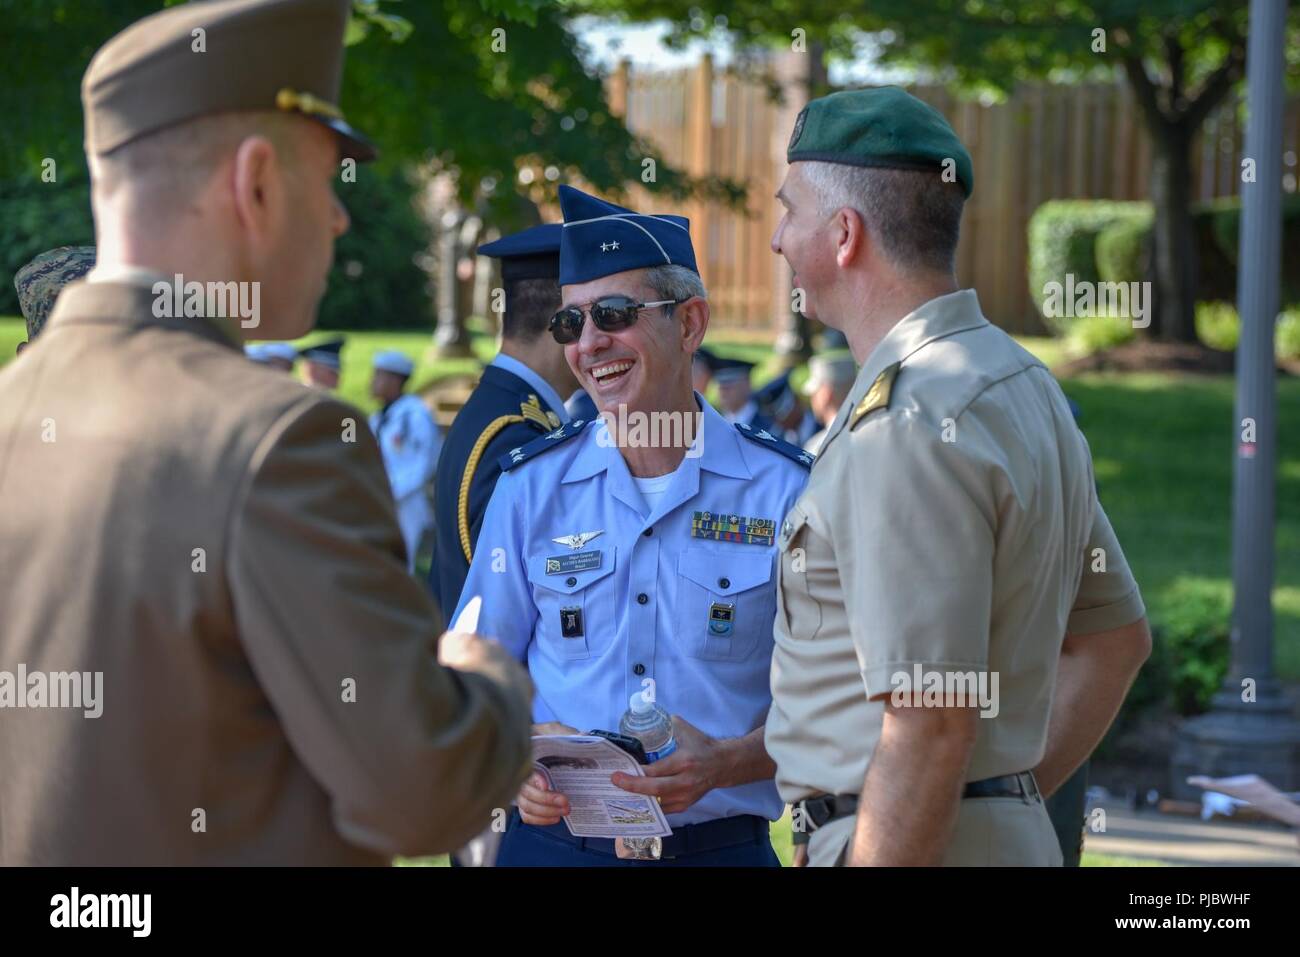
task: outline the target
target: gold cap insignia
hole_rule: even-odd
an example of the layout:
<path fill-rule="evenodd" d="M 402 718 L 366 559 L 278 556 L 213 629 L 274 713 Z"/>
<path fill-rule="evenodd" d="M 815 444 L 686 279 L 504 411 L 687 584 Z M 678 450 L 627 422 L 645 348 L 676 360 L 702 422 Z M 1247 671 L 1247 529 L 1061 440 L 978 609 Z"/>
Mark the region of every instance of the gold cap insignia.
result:
<path fill-rule="evenodd" d="M 276 99 L 276 108 L 288 112 L 297 111 L 308 115 L 321 116 L 341 120 L 344 116 L 338 107 L 327 101 L 305 92 L 298 92 L 288 88 L 281 88 L 277 94 Z"/>

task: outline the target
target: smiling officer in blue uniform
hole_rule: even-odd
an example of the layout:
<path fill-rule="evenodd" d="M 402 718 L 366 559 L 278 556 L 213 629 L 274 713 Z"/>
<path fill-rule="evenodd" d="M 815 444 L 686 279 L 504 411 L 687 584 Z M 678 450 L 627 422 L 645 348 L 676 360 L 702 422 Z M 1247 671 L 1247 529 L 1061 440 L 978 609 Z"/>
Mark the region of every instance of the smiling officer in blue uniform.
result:
<path fill-rule="evenodd" d="M 444 610 L 457 606 L 486 508 L 501 472 L 498 461 L 505 452 L 556 428 L 569 420 L 562 398 L 576 387 L 562 350 L 547 333 L 548 322 L 560 303 L 559 266 L 560 224 L 543 224 L 478 247 L 478 253 L 500 259 L 504 301 L 501 347 L 448 432 L 438 464 L 435 488 L 436 550 L 428 581 Z"/>
<path fill-rule="evenodd" d="M 776 603 L 776 530 L 805 483 L 812 456 L 766 433 L 728 424 L 691 386 L 692 357 L 705 334 L 710 313 L 684 218 L 637 214 L 561 185 L 560 195 L 565 221 L 561 244 L 562 307 L 550 325 L 571 367 L 602 412 L 598 421 L 577 420 L 503 456 L 503 473 L 490 503 L 460 603 L 483 596 L 479 632 L 496 637 L 529 668 L 536 689 L 533 718 L 537 733 L 615 729 L 631 695 L 652 679 L 658 703 L 673 714 L 677 751 L 646 768 L 647 778 L 614 775 L 615 785 L 659 798 L 674 833 L 664 840 L 661 861 L 620 861 L 611 839 L 573 839 L 561 818 L 570 810 L 564 796 L 546 790 L 538 776 L 524 786 L 497 859 L 500 865 L 655 866 L 711 864 L 777 866 L 767 832 L 782 810 L 763 743 Z"/>

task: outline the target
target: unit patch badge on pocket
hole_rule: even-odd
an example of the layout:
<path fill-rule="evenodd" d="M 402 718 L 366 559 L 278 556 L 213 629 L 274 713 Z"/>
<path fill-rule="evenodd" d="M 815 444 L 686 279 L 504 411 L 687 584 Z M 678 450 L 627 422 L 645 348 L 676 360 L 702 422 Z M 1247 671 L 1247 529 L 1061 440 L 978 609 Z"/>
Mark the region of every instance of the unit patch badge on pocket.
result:
<path fill-rule="evenodd" d="M 713 602 L 710 607 L 708 628 L 711 635 L 718 637 L 729 637 L 732 633 L 734 625 L 734 603 Z"/>

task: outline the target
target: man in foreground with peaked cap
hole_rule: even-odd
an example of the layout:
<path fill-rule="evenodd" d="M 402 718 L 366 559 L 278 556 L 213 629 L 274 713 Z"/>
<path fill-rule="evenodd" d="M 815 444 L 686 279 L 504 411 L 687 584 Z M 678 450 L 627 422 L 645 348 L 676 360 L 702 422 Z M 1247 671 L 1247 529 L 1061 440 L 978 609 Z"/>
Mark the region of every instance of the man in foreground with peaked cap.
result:
<path fill-rule="evenodd" d="M 574 374 L 600 407 L 599 421 L 577 420 L 506 453 L 461 598 L 483 595 L 482 632 L 498 638 L 529 669 L 538 690 L 532 714 L 538 734 L 615 729 L 633 694 L 647 688 L 673 716 L 676 751 L 647 766 L 645 778 L 613 774 L 615 786 L 659 800 L 674 834 L 663 839 L 659 861 L 628 861 L 625 846 L 605 837 L 576 838 L 562 820 L 572 808 L 535 773 L 523 789 L 497 858 L 500 865 L 650 866 L 710 864 L 776 866 L 768 824 L 782 814 L 762 740 L 775 603 L 775 527 L 803 486 L 811 456 L 774 438 L 729 425 L 691 386 L 691 360 L 707 328 L 709 313 L 685 218 L 639 214 L 561 185 L 560 281 L 563 303 L 549 325 Z"/>
<path fill-rule="evenodd" d="M 814 864 L 1060 865 L 1062 853 L 1041 798 L 1059 785 L 1102 738 L 1150 646 L 1143 604 L 1110 524 L 1097 501 L 1089 451 L 1059 387 L 1043 365 L 983 317 L 974 291 L 958 289 L 953 267 L 962 207 L 974 184 L 970 156 L 939 112 L 897 88 L 846 91 L 812 101 L 798 117 L 788 148 L 789 170 L 778 196 L 786 209 L 771 246 L 789 261 L 811 317 L 844 332 L 861 372 L 825 437 L 807 488 L 780 528 L 780 598 L 767 737 L 783 799 L 794 803 L 794 827 L 811 832 L 810 862 Z"/>
<path fill-rule="evenodd" d="M 0 668 L 20 663 L 36 690 L 71 672 L 58 703 L 6 711 L 0 726 L 1 865 L 379 864 L 394 855 L 448 851 L 482 829 L 528 771 L 528 682 L 523 671 L 494 645 L 469 635 L 438 635 L 439 610 L 406 571 L 400 533 L 378 448 L 358 410 L 244 358 L 242 338 L 294 339 L 311 329 L 337 238 L 349 220 L 332 187 L 342 155 L 365 159 L 374 151 L 337 108 L 348 0 L 219 0 L 171 8 L 141 20 L 106 43 L 89 64 L 82 89 L 99 262 L 85 281 L 65 288 L 33 354 L 0 371 L 0 499 L 33 504 L 0 512 L 0 547 L 8 558 L 0 584 Z M 198 314 L 170 315 L 174 278 L 193 286 Z M 262 307 L 233 321 L 232 296 Z M 191 51 L 196 30 L 205 38 L 205 53 Z"/>

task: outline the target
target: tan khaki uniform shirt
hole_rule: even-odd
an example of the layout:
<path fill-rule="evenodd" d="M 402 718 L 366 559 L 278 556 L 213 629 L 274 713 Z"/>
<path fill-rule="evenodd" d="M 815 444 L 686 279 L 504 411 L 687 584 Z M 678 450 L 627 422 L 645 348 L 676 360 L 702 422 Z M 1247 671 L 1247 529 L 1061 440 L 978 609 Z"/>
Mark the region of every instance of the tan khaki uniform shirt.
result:
<path fill-rule="evenodd" d="M 445 852 L 488 825 L 492 809 L 507 806 L 526 771 L 530 728 L 527 689 L 502 683 L 502 673 L 451 672 L 435 662 L 440 615 L 422 586 L 408 575 L 389 485 L 373 438 L 360 411 L 250 360 L 216 323 L 200 318 L 155 319 L 150 287 L 134 282 L 76 283 L 63 291 L 43 336 L 0 374 L 0 672 L 102 672 L 102 714 L 89 719 L 79 707 L 0 709 L 0 865 L 211 864 L 374 864 L 397 854 Z"/>
<path fill-rule="evenodd" d="M 900 321 L 873 350 L 822 446 L 805 491 L 783 523 L 772 686 L 774 701 L 766 727 L 766 745 L 777 766 L 777 786 L 787 803 L 817 794 L 858 794 L 880 733 L 884 700 L 894 688 L 894 675 L 914 670 L 997 672 L 998 714 L 980 720 L 968 780 L 1032 770 L 1043 756 L 1056 668 L 1065 634 L 1096 632 L 1135 622 L 1145 613 L 1136 584 L 1096 495 L 1089 449 L 1055 380 L 1041 363 L 983 317 L 973 290 L 933 299 Z M 887 405 L 858 418 L 852 415 L 883 371 L 896 362 L 898 367 Z M 840 848 L 817 848 L 820 831 L 813 835 L 813 863 L 833 861 Z M 853 829 L 836 821 L 841 846 Z"/>

